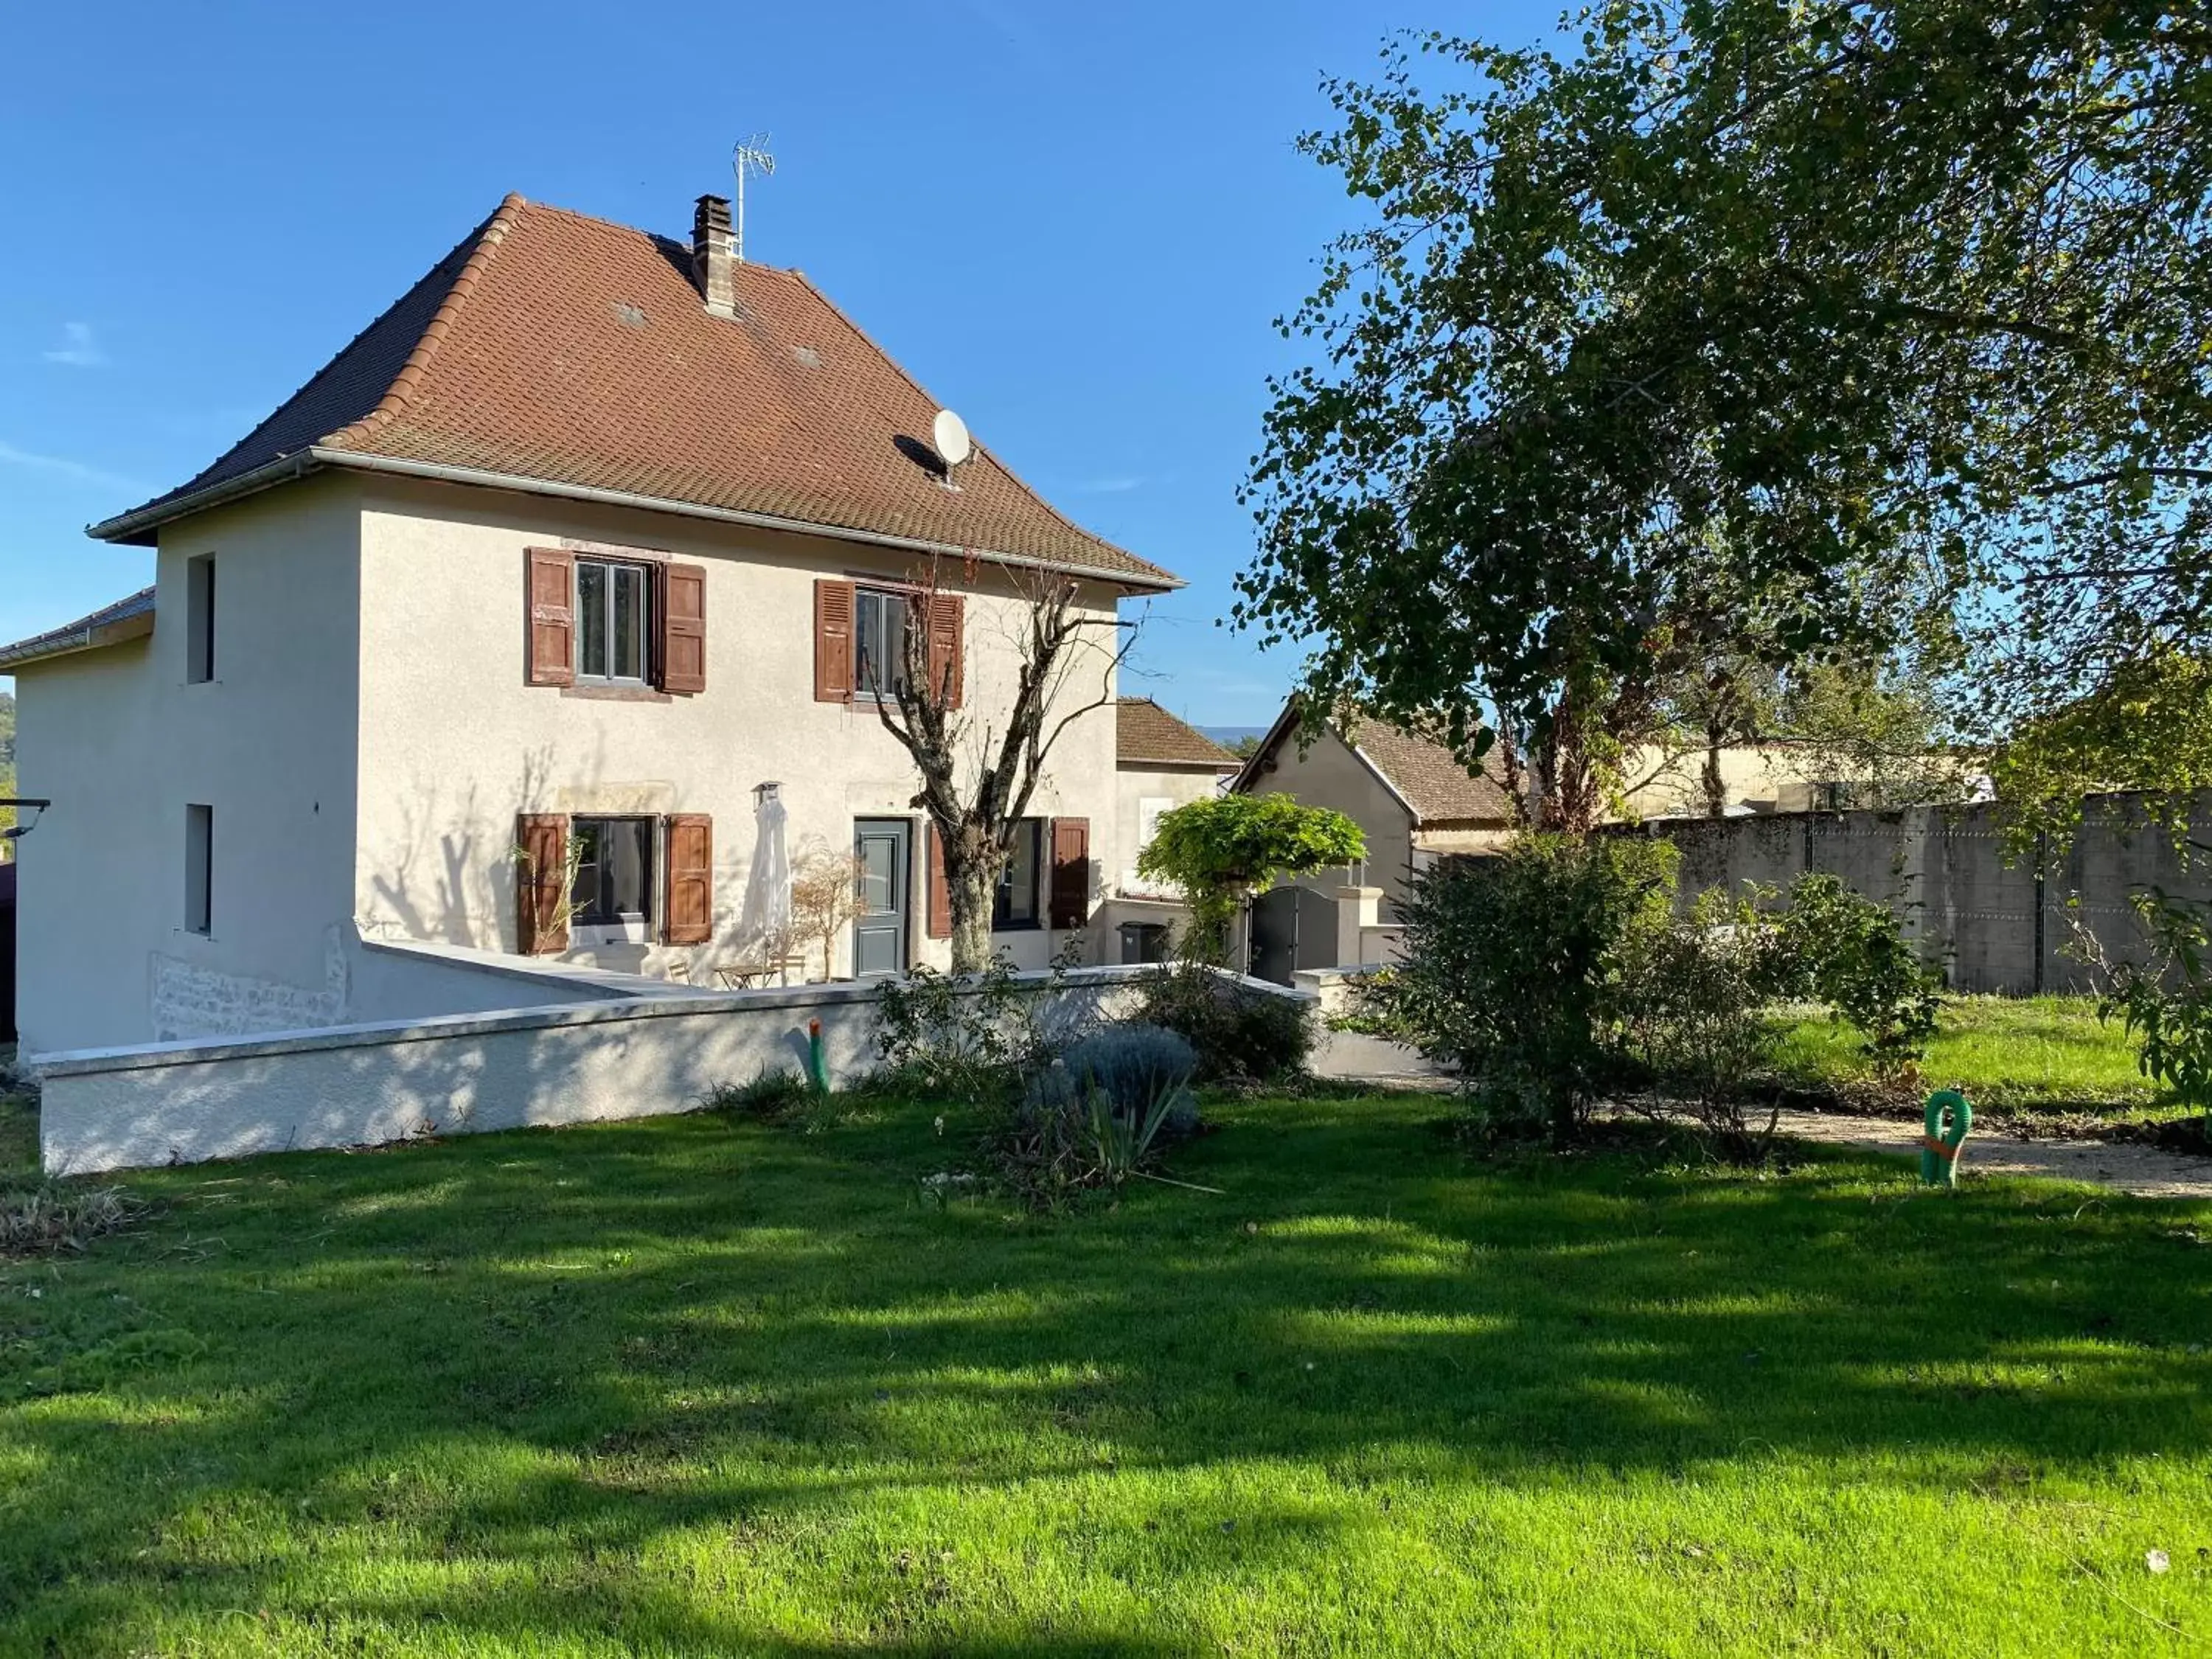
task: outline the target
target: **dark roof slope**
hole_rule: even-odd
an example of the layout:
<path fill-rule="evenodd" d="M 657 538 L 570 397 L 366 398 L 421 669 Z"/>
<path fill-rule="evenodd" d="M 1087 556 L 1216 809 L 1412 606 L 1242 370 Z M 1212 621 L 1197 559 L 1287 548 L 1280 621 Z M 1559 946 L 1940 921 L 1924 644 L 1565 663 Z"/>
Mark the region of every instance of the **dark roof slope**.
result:
<path fill-rule="evenodd" d="M 1117 759 L 1123 763 L 1152 763 L 1178 766 L 1206 766 L 1222 771 L 1235 770 L 1240 764 L 1237 757 L 1146 697 L 1121 697 L 1117 707 Z"/>
<path fill-rule="evenodd" d="M 0 671 L 9 671 L 30 662 L 150 634 L 155 607 L 155 588 L 150 586 L 75 621 L 0 648 Z"/>
<path fill-rule="evenodd" d="M 708 313 L 690 275 L 689 245 L 513 197 L 270 418 L 191 482 L 94 531 L 115 539 L 145 534 L 147 508 L 184 507 L 192 495 L 296 456 L 343 466 L 349 455 L 526 479 L 959 549 L 1024 562 L 1122 575 L 1142 586 L 1173 585 L 1169 573 L 1078 527 L 1047 504 L 981 445 L 948 489 L 926 463 L 937 403 L 800 274 L 746 263 L 735 267 L 736 317 Z"/>

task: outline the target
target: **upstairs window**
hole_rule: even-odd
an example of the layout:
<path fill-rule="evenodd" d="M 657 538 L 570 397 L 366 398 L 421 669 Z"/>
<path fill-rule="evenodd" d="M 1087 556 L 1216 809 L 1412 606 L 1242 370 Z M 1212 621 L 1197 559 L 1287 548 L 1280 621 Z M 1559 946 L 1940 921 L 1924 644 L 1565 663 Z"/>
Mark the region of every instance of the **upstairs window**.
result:
<path fill-rule="evenodd" d="M 644 921 L 653 915 L 654 890 L 654 819 L 648 817 L 575 817 L 572 825 L 577 845 L 575 872 L 571 898 L 574 924 L 583 927 L 623 926 Z"/>
<path fill-rule="evenodd" d="M 186 562 L 186 683 L 203 684 L 213 682 L 216 673 L 216 566 L 213 554 L 191 556 Z"/>
<path fill-rule="evenodd" d="M 854 695 L 864 699 L 892 696 L 906 678 L 908 625 L 913 600 L 904 592 L 861 588 L 854 593 Z"/>
<path fill-rule="evenodd" d="M 647 641 L 650 637 L 651 585 L 649 570 L 641 565 L 579 558 L 575 562 L 577 657 L 575 677 L 579 682 L 645 685 L 648 672 Z"/>

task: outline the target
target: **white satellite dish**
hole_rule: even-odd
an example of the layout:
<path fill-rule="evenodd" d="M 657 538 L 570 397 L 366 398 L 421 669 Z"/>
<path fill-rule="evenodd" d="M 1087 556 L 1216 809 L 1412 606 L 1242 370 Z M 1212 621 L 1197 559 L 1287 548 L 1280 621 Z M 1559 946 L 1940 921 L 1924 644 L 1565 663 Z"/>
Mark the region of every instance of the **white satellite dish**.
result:
<path fill-rule="evenodd" d="M 940 410 L 935 416 L 933 427 L 934 447 L 949 471 L 958 467 L 972 457 L 974 447 L 970 434 L 963 421 L 951 410 Z"/>

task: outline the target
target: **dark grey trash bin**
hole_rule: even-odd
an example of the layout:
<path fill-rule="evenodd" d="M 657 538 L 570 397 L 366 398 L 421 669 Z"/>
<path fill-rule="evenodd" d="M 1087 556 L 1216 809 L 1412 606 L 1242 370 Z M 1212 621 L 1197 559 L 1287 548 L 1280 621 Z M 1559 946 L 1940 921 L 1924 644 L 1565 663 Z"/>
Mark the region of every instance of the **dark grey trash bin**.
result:
<path fill-rule="evenodd" d="M 1125 922 L 1120 926 L 1121 962 L 1125 964 L 1162 963 L 1169 959 L 1170 930 L 1166 924 L 1153 922 Z"/>

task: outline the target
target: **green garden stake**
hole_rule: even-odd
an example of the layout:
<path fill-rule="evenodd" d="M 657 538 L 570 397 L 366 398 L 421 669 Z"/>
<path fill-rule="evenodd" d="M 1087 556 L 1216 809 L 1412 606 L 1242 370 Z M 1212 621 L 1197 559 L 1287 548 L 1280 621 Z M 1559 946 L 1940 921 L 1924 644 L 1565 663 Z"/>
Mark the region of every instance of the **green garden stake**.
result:
<path fill-rule="evenodd" d="M 1967 1098 L 1956 1090 L 1945 1089 L 1930 1093 L 1926 1103 L 1920 1173 L 1924 1185 L 1956 1188 L 1958 1158 L 1972 1127 L 1972 1111 Z M 1951 1120 L 1948 1132 L 1943 1127 L 1946 1112 Z"/>
<path fill-rule="evenodd" d="M 818 1018 L 810 1019 L 808 1027 L 809 1044 L 807 1064 L 809 1079 L 815 1092 L 825 1097 L 830 1091 L 824 1058 L 822 1024 Z"/>

